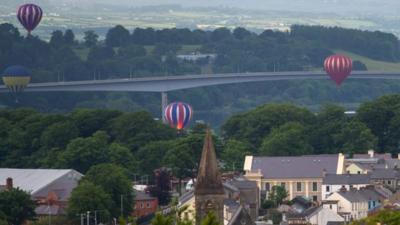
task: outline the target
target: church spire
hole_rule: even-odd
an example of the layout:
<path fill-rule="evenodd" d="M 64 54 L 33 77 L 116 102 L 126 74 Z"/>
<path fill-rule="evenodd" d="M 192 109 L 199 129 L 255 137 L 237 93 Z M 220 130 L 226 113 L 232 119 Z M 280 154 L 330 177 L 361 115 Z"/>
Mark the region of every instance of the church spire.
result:
<path fill-rule="evenodd" d="M 224 194 L 224 188 L 223 190 L 222 180 L 218 168 L 218 163 L 213 143 L 211 131 L 208 129 L 206 132 L 199 169 L 195 189 L 195 195 L 208 194 Z"/>

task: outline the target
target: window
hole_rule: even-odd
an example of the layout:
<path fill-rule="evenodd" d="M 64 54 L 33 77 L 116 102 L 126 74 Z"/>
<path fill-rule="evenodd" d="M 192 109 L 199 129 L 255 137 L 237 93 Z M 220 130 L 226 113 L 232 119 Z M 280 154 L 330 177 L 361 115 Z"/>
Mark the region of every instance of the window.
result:
<path fill-rule="evenodd" d="M 389 179 L 387 182 L 388 185 L 391 185 L 392 183 Z"/>
<path fill-rule="evenodd" d="M 268 183 L 265 183 L 265 189 L 266 191 L 270 191 L 270 183 L 266 182 Z"/>
<path fill-rule="evenodd" d="M 142 203 L 144 202 L 140 203 L 140 208 L 144 208 L 144 203 Z"/>
<path fill-rule="evenodd" d="M 302 190 L 302 183 L 301 182 L 297 182 L 296 187 L 297 192 L 301 192 Z"/>
<path fill-rule="evenodd" d="M 313 202 L 317 202 L 318 200 L 318 198 L 315 194 L 312 198 L 313 200 Z"/>
<path fill-rule="evenodd" d="M 326 192 L 330 192 L 330 186 L 327 185 L 326 188 Z"/>
<path fill-rule="evenodd" d="M 357 174 L 361 174 L 361 171 L 357 171 Z"/>
<path fill-rule="evenodd" d="M 331 204 L 329 205 L 330 209 L 332 209 L 332 205 Z"/>
<path fill-rule="evenodd" d="M 312 189 L 314 192 L 318 191 L 318 187 L 317 182 L 313 182 L 312 185 Z"/>
<path fill-rule="evenodd" d="M 147 208 L 150 208 L 151 206 L 151 205 L 148 201 L 146 204 Z"/>

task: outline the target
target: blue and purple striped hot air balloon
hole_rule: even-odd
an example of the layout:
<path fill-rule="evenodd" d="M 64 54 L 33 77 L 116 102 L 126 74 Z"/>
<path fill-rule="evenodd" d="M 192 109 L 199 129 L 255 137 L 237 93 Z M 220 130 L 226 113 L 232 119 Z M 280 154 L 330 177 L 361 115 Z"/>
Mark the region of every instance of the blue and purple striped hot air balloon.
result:
<path fill-rule="evenodd" d="M 37 27 L 41 20 L 42 19 L 43 13 L 42 9 L 38 6 L 34 4 L 24 4 L 18 8 L 17 15 L 17 17 L 19 21 L 22 25 L 28 32 L 28 34 L 29 34 Z"/>
<path fill-rule="evenodd" d="M 166 106 L 164 115 L 165 119 L 170 125 L 178 130 L 180 130 L 186 127 L 189 123 L 192 118 L 193 114 L 193 112 L 192 108 L 189 104 L 181 102 L 175 102 Z"/>

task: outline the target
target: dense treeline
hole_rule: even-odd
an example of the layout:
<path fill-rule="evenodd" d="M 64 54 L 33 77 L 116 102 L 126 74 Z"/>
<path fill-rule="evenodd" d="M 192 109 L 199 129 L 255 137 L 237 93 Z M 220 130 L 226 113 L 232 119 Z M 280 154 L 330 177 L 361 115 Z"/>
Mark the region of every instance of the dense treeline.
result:
<path fill-rule="evenodd" d="M 32 70 L 33 82 L 99 79 L 176 74 L 223 72 L 251 72 L 264 71 L 307 70 L 320 68 L 323 60 L 327 55 L 332 54 L 334 49 L 344 49 L 374 58 L 370 53 L 380 54 L 378 58 L 390 61 L 395 61 L 399 51 L 395 44 L 396 38 L 389 34 L 337 28 L 294 26 L 292 32 L 283 32 L 267 30 L 259 34 L 252 33 L 242 28 L 232 30 L 221 28 L 211 31 L 180 29 L 171 29 L 155 30 L 151 28 L 140 28 L 130 31 L 121 26 L 116 26 L 108 31 L 107 38 L 103 41 L 98 40 L 98 35 L 92 31 L 86 31 L 84 41 L 77 41 L 72 31 L 54 31 L 49 43 L 34 36 L 23 37 L 15 27 L 9 24 L 0 24 L 0 72 L 9 65 L 20 64 Z M 317 106 L 326 102 L 341 102 L 350 105 L 375 98 L 383 94 L 400 91 L 400 84 L 395 82 L 353 81 L 349 80 L 339 89 L 327 81 L 286 81 L 232 85 L 173 92 L 169 94 L 170 100 L 181 100 L 192 104 L 196 112 L 196 119 L 206 121 L 218 126 L 233 112 L 243 111 L 266 102 L 293 102 L 309 106 Z M 127 111 L 136 111 L 145 109 L 153 113 L 153 116 L 159 117 L 160 107 L 160 96 L 155 94 L 87 93 L 30 93 L 21 95 L 20 105 L 16 105 L 12 95 L 1 95 L 0 107 L 28 106 L 44 112 L 67 112 L 77 108 L 109 108 Z M 177 54 L 186 54 L 194 52 L 217 54 L 216 60 L 199 60 L 195 62 L 177 59 Z M 377 51 L 378 46 L 387 41 L 393 48 L 382 51 Z M 354 69 L 367 69 L 365 65 L 356 60 Z M 351 41 L 361 39 L 366 46 L 351 45 Z M 335 36 L 335 42 L 331 42 L 330 36 Z"/>
<path fill-rule="evenodd" d="M 251 111 L 231 117 L 223 126 L 223 135 L 225 139 L 230 139 L 239 140 L 250 146 L 253 154 L 266 155 L 289 155 L 345 153 L 351 154 L 364 152 L 368 149 L 375 149 L 381 152 L 389 152 L 395 154 L 400 152 L 398 141 L 400 137 L 398 130 L 400 95 L 383 96 L 375 101 L 362 104 L 358 109 L 356 115 L 345 115 L 345 109 L 339 106 L 330 104 L 326 105 L 317 113 L 313 113 L 307 109 L 288 104 L 271 104 L 258 107 Z"/>
<path fill-rule="evenodd" d="M 28 109 L 0 110 L 0 167 L 45 168 L 73 168 L 84 173 L 96 164 L 113 163 L 125 168 L 132 179 L 138 175 L 152 175 L 155 168 L 168 167 L 176 177 L 182 178 L 195 176 L 202 148 L 205 128 L 203 124 L 198 124 L 185 133 L 177 134 L 175 130 L 155 120 L 146 112 L 125 113 L 111 110 L 94 110 L 78 109 L 68 114 L 44 114 Z M 267 104 L 245 113 L 236 115 L 230 118 L 223 127 L 223 135 L 215 138 L 217 153 L 224 163 L 226 169 L 241 169 L 245 154 L 266 155 L 282 155 L 323 154 L 343 152 L 348 154 L 363 152 L 372 148 L 382 152 L 398 153 L 400 102 L 400 95 L 383 96 L 375 101 L 366 103 L 360 106 L 355 116 L 346 115 L 342 107 L 335 105 L 326 105 L 318 113 L 314 113 L 305 108 L 289 104 Z"/>

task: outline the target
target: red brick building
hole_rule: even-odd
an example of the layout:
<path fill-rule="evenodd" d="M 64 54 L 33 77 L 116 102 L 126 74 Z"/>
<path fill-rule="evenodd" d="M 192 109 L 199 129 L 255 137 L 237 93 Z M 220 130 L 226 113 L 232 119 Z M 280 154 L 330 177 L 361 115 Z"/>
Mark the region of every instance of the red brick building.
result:
<path fill-rule="evenodd" d="M 147 216 L 153 214 L 155 214 L 158 208 L 158 199 L 154 197 L 153 197 L 146 193 L 141 191 L 135 191 L 135 200 L 134 211 L 133 215 L 137 218 L 139 218 Z"/>

